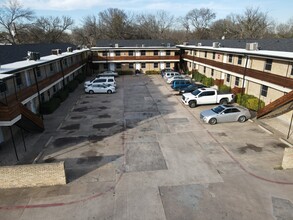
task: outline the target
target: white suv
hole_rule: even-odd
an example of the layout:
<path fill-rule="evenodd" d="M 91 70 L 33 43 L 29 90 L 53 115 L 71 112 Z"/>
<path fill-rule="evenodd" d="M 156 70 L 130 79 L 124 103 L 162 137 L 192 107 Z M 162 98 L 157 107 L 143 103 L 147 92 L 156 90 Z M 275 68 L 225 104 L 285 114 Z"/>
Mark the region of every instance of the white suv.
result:
<path fill-rule="evenodd" d="M 86 81 L 84 84 L 84 87 L 91 86 L 89 85 L 95 84 L 99 84 L 110 85 L 116 87 L 116 82 L 113 76 L 111 77 L 102 77 L 96 78 L 90 81 Z"/>

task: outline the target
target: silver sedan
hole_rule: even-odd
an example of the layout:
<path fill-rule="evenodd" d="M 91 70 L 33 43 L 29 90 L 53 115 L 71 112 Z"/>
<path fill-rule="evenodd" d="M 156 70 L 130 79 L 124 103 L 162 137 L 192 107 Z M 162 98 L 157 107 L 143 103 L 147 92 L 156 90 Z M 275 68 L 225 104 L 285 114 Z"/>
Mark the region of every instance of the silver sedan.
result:
<path fill-rule="evenodd" d="M 232 121 L 244 122 L 251 117 L 249 110 L 241 106 L 225 105 L 221 105 L 212 109 L 203 111 L 200 114 L 200 118 L 203 122 L 208 123 L 213 125 L 217 123 L 224 122 L 234 122 Z"/>

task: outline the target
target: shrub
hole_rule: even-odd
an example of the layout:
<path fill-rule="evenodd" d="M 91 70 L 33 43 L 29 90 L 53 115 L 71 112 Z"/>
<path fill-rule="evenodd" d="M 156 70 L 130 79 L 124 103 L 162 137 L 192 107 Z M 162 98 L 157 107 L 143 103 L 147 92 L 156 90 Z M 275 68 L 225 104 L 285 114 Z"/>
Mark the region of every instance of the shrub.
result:
<path fill-rule="evenodd" d="M 65 101 L 69 94 L 69 91 L 66 89 L 61 89 L 63 90 L 59 90 L 54 96 L 54 97 L 59 98 L 61 102 Z"/>
<path fill-rule="evenodd" d="M 78 86 L 79 82 L 77 80 L 73 80 L 69 82 L 66 86 L 66 87 L 70 93 L 74 91 Z"/>
<path fill-rule="evenodd" d="M 213 78 L 209 78 L 205 77 L 203 80 L 203 84 L 207 86 L 208 87 L 213 86 L 214 85 L 214 81 Z"/>
<path fill-rule="evenodd" d="M 60 105 L 61 101 L 59 98 L 54 97 L 48 101 L 41 104 L 40 112 L 43 114 L 50 114 L 54 112 Z"/>
<path fill-rule="evenodd" d="M 223 93 L 227 92 L 225 93 L 230 92 L 231 92 L 231 87 L 230 87 L 226 85 L 220 85 L 218 88 L 218 90 L 221 92 L 225 92 Z"/>
<path fill-rule="evenodd" d="M 147 70 L 146 73 L 147 75 L 151 75 L 160 74 L 160 71 L 154 70 Z"/>
<path fill-rule="evenodd" d="M 85 81 L 86 77 L 84 74 L 80 74 L 76 76 L 75 79 L 76 80 L 77 80 L 79 84 Z"/>
<path fill-rule="evenodd" d="M 257 111 L 265 106 L 265 103 L 263 101 L 252 95 L 245 94 L 241 95 L 240 93 L 236 95 L 236 102 L 241 105 L 247 108 L 252 110 Z"/>

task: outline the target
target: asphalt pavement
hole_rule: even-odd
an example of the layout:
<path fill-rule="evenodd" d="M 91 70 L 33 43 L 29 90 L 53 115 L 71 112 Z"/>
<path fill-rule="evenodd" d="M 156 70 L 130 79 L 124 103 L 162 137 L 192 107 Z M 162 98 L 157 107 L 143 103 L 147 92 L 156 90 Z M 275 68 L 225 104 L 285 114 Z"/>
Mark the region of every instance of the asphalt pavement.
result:
<path fill-rule="evenodd" d="M 203 219 L 265 219 L 293 219 L 293 170 L 282 170 L 281 166 L 284 149 L 289 147 L 275 135 L 267 132 L 251 120 L 244 123 L 229 123 L 213 125 L 203 124 L 199 119 L 199 112 L 214 106 L 202 106 L 192 109 L 181 104 L 180 98 L 163 80 L 160 76 L 122 76 L 117 78 L 118 89 L 116 94 L 84 94 L 82 84 L 54 114 L 45 117 L 46 131 L 28 139 L 29 149 L 33 148 L 34 155 L 23 154 L 26 162 L 49 163 L 65 161 L 67 184 L 62 186 L 0 190 L 0 219 L 108 219 L 126 220 L 148 219 L 152 220 Z"/>

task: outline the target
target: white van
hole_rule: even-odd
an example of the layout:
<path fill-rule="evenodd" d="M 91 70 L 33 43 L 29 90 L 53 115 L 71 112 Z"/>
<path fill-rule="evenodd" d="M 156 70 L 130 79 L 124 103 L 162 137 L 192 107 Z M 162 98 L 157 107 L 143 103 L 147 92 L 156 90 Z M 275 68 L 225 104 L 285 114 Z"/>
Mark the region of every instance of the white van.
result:
<path fill-rule="evenodd" d="M 86 81 L 84 84 L 84 86 L 85 88 L 90 85 L 95 84 L 99 84 L 110 85 L 116 87 L 116 82 L 114 78 L 114 76 L 101 76 L 103 77 L 96 78 L 90 81 Z"/>
<path fill-rule="evenodd" d="M 164 76 L 164 79 L 167 80 L 167 79 L 173 77 L 173 76 L 177 76 L 181 75 L 177 72 L 166 72 Z"/>

